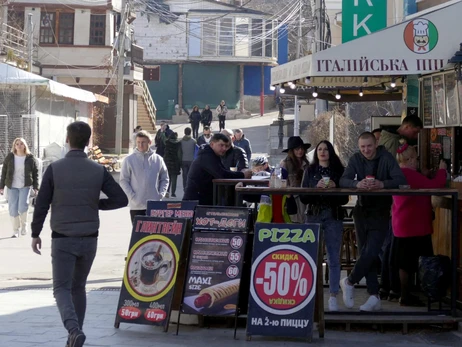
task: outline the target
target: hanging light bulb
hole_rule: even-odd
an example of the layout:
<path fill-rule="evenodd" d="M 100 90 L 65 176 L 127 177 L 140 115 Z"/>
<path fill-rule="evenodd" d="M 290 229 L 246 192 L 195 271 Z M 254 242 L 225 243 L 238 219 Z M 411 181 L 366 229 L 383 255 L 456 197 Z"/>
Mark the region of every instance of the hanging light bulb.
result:
<path fill-rule="evenodd" d="M 289 85 L 291 86 L 290 87 L 291 89 L 295 89 L 296 87 L 297 86 L 293 83 Z"/>
<path fill-rule="evenodd" d="M 315 87 L 313 92 L 312 93 L 313 98 L 317 98 L 318 96 L 317 87 Z"/>
<path fill-rule="evenodd" d="M 289 81 L 288 84 L 290 86 L 293 84 L 292 81 Z"/>
<path fill-rule="evenodd" d="M 363 91 L 362 86 L 359 91 L 359 96 L 362 97 L 363 97 L 364 93 L 363 95 Z"/>
<path fill-rule="evenodd" d="M 282 86 L 279 91 L 282 95 L 283 94 L 285 93 L 285 90 Z"/>
<path fill-rule="evenodd" d="M 392 80 L 390 86 L 391 88 L 395 88 L 396 86 L 395 78 L 392 78 Z"/>
<path fill-rule="evenodd" d="M 336 93 L 335 97 L 337 100 L 341 99 L 341 96 L 339 88 L 337 91 L 337 95 Z"/>
<path fill-rule="evenodd" d="M 273 91 L 277 88 L 273 85 L 271 85 L 270 88 L 271 91 Z"/>

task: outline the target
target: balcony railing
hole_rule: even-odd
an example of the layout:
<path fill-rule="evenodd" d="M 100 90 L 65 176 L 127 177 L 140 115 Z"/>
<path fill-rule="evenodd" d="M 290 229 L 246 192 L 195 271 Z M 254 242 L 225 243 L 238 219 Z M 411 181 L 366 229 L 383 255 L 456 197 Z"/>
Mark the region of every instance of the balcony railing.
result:
<path fill-rule="evenodd" d="M 0 48 L 0 54 L 7 55 L 7 59 L 14 61 L 19 65 L 21 65 L 20 62 L 27 63 L 29 59 L 28 44 L 28 39 L 27 34 L 23 31 L 15 28 L 3 22 L 1 27 Z"/>

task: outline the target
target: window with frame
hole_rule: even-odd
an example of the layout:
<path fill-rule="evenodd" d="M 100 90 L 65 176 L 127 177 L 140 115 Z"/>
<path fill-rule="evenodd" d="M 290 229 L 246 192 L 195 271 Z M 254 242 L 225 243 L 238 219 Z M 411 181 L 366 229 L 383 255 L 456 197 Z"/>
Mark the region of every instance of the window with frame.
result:
<path fill-rule="evenodd" d="M 261 19 L 254 19 L 256 18 L 252 19 L 251 36 L 252 41 L 251 50 L 251 55 L 259 57 L 263 56 L 263 34 L 263 20 Z"/>
<path fill-rule="evenodd" d="M 249 55 L 249 18 L 241 18 L 237 17 L 236 20 L 236 26 L 235 49 L 235 56 L 246 57 L 250 56 Z"/>
<path fill-rule="evenodd" d="M 72 45 L 74 37 L 74 22 L 75 14 L 70 12 L 52 12 L 42 11 L 40 19 L 40 44 L 65 44 Z"/>
<path fill-rule="evenodd" d="M 273 57 L 273 25 L 272 21 L 266 21 L 265 30 L 265 57 Z"/>
<path fill-rule="evenodd" d="M 105 45 L 106 18 L 105 14 L 93 14 L 91 15 L 90 24 L 90 39 L 89 44 L 92 45 Z"/>
<path fill-rule="evenodd" d="M 40 41 L 38 41 L 42 44 L 54 44 L 55 42 L 55 35 L 56 17 L 56 13 L 52 12 L 42 12 L 41 14 L 40 25 Z"/>
<path fill-rule="evenodd" d="M 233 56 L 234 48 L 234 35 L 233 18 L 222 18 L 220 19 L 219 54 L 221 56 Z"/>
<path fill-rule="evenodd" d="M 202 56 L 217 56 L 217 20 L 213 21 L 202 22 L 203 30 L 203 48 Z"/>

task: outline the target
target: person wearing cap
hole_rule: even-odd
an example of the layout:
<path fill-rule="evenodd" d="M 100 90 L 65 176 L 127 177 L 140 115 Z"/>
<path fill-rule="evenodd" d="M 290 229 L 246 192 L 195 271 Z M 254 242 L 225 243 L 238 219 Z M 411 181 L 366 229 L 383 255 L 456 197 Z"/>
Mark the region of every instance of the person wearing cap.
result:
<path fill-rule="evenodd" d="M 309 163 L 306 156 L 307 150 L 312 144 L 305 143 L 300 136 L 291 136 L 288 140 L 287 150 L 282 151 L 288 155 L 280 163 L 280 167 L 287 171 L 287 187 L 301 187 L 302 180 L 305 169 L 308 167 Z M 293 223 L 303 223 L 305 218 L 305 211 L 306 207 L 300 200 L 300 196 L 294 196 L 298 212 L 292 211 L 290 212 L 294 213 L 289 215 Z"/>
<path fill-rule="evenodd" d="M 237 171 L 241 171 L 249 168 L 247 156 L 245 152 L 242 148 L 238 147 L 233 144 L 233 134 L 232 130 L 228 129 L 222 129 L 221 133 L 229 138 L 228 149 L 225 154 L 222 158 L 222 162 L 224 166 L 228 169 L 233 168 L 237 168 Z"/>
<path fill-rule="evenodd" d="M 252 171 L 254 176 L 270 176 L 269 166 L 268 163 L 268 159 L 264 156 L 258 156 L 252 160 Z"/>

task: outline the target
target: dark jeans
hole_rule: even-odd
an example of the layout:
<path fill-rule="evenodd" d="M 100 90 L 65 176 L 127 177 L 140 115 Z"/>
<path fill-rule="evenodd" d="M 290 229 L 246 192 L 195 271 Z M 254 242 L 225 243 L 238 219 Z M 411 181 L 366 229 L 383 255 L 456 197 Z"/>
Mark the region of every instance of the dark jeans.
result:
<path fill-rule="evenodd" d="M 360 206 L 356 206 L 353 211 L 353 215 L 356 233 L 359 256 L 351 273 L 348 278 L 349 282 L 353 284 L 357 283 L 364 277 L 366 278 L 367 290 L 370 295 L 377 295 L 379 292 L 379 284 L 377 275 L 377 271 L 379 256 L 381 250 L 386 236 L 389 230 L 389 221 L 390 217 L 388 211 L 381 211 L 366 209 Z"/>
<path fill-rule="evenodd" d="M 219 130 L 225 129 L 225 122 L 226 116 L 219 115 L 218 117 L 219 121 Z"/>
<path fill-rule="evenodd" d="M 198 121 L 197 123 L 193 122 L 191 123 L 192 131 L 192 135 L 194 139 L 197 139 L 198 137 L 199 125 Z"/>
<path fill-rule="evenodd" d="M 393 260 L 393 239 L 394 239 L 391 220 L 389 222 L 389 230 L 383 244 L 381 254 L 379 255 L 381 262 L 381 274 L 380 287 L 384 292 L 388 292 L 392 289 L 395 293 L 399 293 L 400 289 L 399 271 L 396 267 Z"/>
<path fill-rule="evenodd" d="M 84 321 L 86 309 L 86 293 L 85 289 L 87 278 L 96 254 L 97 246 L 97 237 L 66 237 L 52 239 L 51 253 L 52 259 L 53 287 L 53 292 L 61 318 L 65 328 L 70 332 L 76 329 L 82 329 Z"/>
<path fill-rule="evenodd" d="M 132 223 L 133 224 L 135 216 L 142 216 L 146 215 L 146 210 L 130 210 L 131 221 Z"/>
<path fill-rule="evenodd" d="M 187 181 L 187 177 L 191 166 L 192 162 L 183 162 L 182 165 L 182 173 L 183 187 L 183 191 L 185 190 Z"/>
<path fill-rule="evenodd" d="M 173 196 L 176 192 L 177 182 L 178 175 L 169 175 L 170 180 L 169 183 L 168 190 Z"/>

